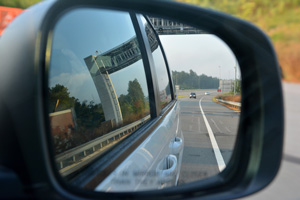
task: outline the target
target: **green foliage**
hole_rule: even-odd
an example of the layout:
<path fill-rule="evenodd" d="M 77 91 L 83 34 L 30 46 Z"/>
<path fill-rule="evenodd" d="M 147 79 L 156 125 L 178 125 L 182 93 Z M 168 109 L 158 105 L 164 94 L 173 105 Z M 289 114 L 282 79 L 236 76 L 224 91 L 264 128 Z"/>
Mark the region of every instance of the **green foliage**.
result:
<path fill-rule="evenodd" d="M 77 129 L 72 129 L 71 135 L 66 134 L 64 130 L 59 134 L 53 136 L 54 149 L 56 154 L 60 153 L 66 150 L 82 144 L 92 140 L 106 133 L 111 130 L 111 127 L 106 128 L 102 123 L 105 121 L 104 113 L 101 104 L 96 104 L 92 101 L 89 102 L 85 101 L 81 102 L 73 97 L 71 97 L 67 87 L 62 85 L 58 84 L 53 87 L 48 89 L 49 95 L 49 111 L 54 112 L 61 111 L 74 108 L 75 112 L 76 119 Z"/>
<path fill-rule="evenodd" d="M 78 99 L 76 99 L 75 102 L 75 110 L 77 117 L 77 122 L 78 126 L 84 129 L 96 128 L 100 126 L 101 122 L 104 122 L 105 120 L 103 111 L 102 106 L 101 104 L 96 104 L 92 101 L 91 100 L 88 104 L 87 101 L 80 103 Z"/>
<path fill-rule="evenodd" d="M 50 87 L 48 91 L 49 93 L 49 103 L 50 101 L 49 108 L 50 112 L 52 112 L 64 110 L 74 107 L 74 96 L 73 98 L 69 96 L 70 94 L 68 91 L 68 89 L 62 85 L 58 84 L 55 87 L 51 88 Z"/>
<path fill-rule="evenodd" d="M 241 94 L 242 90 L 241 92 L 241 82 L 242 81 L 238 80 L 236 82 L 236 92 L 237 94 Z"/>
<path fill-rule="evenodd" d="M 283 41 L 288 38 L 288 35 L 282 36 L 282 32 L 280 37 L 277 35 L 272 37 L 273 30 L 279 27 L 284 27 L 282 31 L 284 32 L 286 29 L 293 30 L 299 29 L 300 21 L 299 14 L 300 0 L 241 0 L 230 1 L 230 0 L 207 1 L 197 0 L 179 0 L 183 2 L 195 4 L 200 6 L 205 7 L 224 12 L 243 19 L 250 21 L 258 26 L 268 33 L 273 39 Z M 298 35 L 298 42 L 300 39 L 298 31 L 293 33 Z M 292 27 L 286 27 L 286 26 L 292 25 Z"/>
<path fill-rule="evenodd" d="M 300 0 L 176 0 L 179 1 L 194 4 L 204 7 L 224 12 L 249 21 L 253 23 L 265 31 L 272 40 L 276 49 L 276 52 L 286 81 L 296 82 L 300 82 L 300 75 L 298 66 L 300 65 L 300 55 L 299 51 L 300 39 Z"/>
<path fill-rule="evenodd" d="M 203 74 L 198 76 L 193 70 L 189 70 L 191 71 L 188 73 L 181 71 L 182 72 L 172 71 L 172 73 L 173 83 L 176 85 L 180 85 L 180 88 L 191 89 L 217 89 L 219 86 L 219 80 L 218 78 L 214 78 Z"/>
<path fill-rule="evenodd" d="M 92 101 L 89 102 L 85 101 L 81 102 L 73 97 L 70 97 L 70 94 L 68 90 L 65 86 L 58 84 L 48 90 L 49 92 L 49 111 L 51 112 L 55 112 L 73 108 L 75 109 L 75 111 L 79 128 L 84 129 L 94 128 L 98 127 L 101 123 L 101 122 L 105 121 L 103 110 L 101 104 L 96 104 Z"/>
<path fill-rule="evenodd" d="M 129 81 L 128 86 L 128 94 L 131 105 L 133 105 L 133 110 L 135 114 L 138 114 L 144 112 L 145 106 L 145 97 L 141 87 L 137 79 L 132 80 L 134 81 Z"/>
<path fill-rule="evenodd" d="M 122 113 L 123 117 L 123 125 L 130 123 L 139 119 L 149 114 L 149 104 L 146 99 L 143 92 L 140 84 L 137 79 L 132 80 L 134 81 L 129 81 L 128 86 L 128 94 L 126 95 L 121 94 L 119 98 L 118 98 Z"/>
<path fill-rule="evenodd" d="M 235 90 L 236 94 L 241 94 L 241 80 L 236 80 L 236 92 Z M 234 95 L 234 83 L 232 83 L 232 89 L 229 93 L 232 95 Z"/>
<path fill-rule="evenodd" d="M 40 0 L 0 0 L 0 6 L 12 7 L 24 9 L 29 7 L 30 6 L 31 6 L 36 3 L 42 1 Z"/>

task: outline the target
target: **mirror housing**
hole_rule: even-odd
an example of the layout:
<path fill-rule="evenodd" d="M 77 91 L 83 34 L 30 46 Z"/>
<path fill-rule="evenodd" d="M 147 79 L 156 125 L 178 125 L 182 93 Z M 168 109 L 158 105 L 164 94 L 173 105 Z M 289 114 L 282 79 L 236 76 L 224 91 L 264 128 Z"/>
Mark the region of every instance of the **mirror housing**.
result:
<path fill-rule="evenodd" d="M 108 0 L 75 0 L 41 2 L 23 13 L 8 27 L 0 40 L 0 59 L 2 63 L 0 71 L 0 100 L 1 116 L 0 120 L 1 134 L 0 144 L 1 148 L 0 164 L 14 171 L 17 175 L 25 188 L 33 188 L 29 191 L 24 191 L 25 195 L 35 195 L 42 198 L 46 193 L 53 197 L 70 198 L 164 198 L 190 198 L 194 197 L 224 199 L 238 198 L 255 192 L 263 188 L 273 180 L 279 168 L 282 154 L 283 138 L 283 101 L 279 66 L 272 46 L 266 35 L 250 23 L 219 12 L 170 1 Z M 131 193 L 97 193 L 85 191 L 79 191 L 68 185 L 62 180 L 56 170 L 51 150 L 48 117 L 45 101 L 47 97 L 47 68 L 49 64 L 49 49 L 51 45 L 51 36 L 54 26 L 61 16 L 70 10 L 80 7 L 88 7 L 118 10 L 160 16 L 188 24 L 215 35 L 222 39 L 231 49 L 239 62 L 242 78 L 242 106 L 240 123 L 236 146 L 230 162 L 225 170 L 218 175 L 203 181 L 188 184 L 178 187 L 155 191 Z M 9 157 L 5 156 L 5 152 L 11 152 Z"/>

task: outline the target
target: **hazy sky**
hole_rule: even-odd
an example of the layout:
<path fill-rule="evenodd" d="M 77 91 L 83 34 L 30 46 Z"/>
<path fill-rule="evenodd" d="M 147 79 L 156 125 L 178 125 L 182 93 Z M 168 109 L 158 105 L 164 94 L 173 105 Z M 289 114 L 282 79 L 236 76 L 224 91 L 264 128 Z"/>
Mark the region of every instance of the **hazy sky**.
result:
<path fill-rule="evenodd" d="M 198 74 L 198 75 L 203 74 L 219 78 L 226 79 L 233 79 L 234 75 L 235 57 L 230 48 L 221 40 L 217 37 L 213 35 L 207 34 L 198 34 L 196 35 L 164 35 L 160 36 L 164 49 L 166 53 L 171 70 L 178 71 L 184 71 L 189 72 L 190 68 Z M 237 72 L 237 77 L 239 77 L 239 69 Z"/>

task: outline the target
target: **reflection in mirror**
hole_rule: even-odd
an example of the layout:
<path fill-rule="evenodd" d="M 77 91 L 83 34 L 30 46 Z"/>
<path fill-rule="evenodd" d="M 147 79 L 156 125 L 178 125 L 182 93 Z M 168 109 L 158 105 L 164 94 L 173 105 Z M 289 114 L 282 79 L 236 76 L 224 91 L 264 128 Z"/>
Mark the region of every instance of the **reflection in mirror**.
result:
<path fill-rule="evenodd" d="M 225 168 L 231 157 L 234 147 L 238 130 L 241 106 L 241 78 L 238 63 L 232 51 L 222 40 L 215 36 L 190 26 L 180 23 L 160 18 L 150 17 L 151 22 L 158 34 L 167 56 L 168 62 L 177 94 L 181 109 L 180 117 L 182 130 L 184 138 L 184 148 L 178 185 L 204 179 L 215 175 L 221 172 Z"/>
<path fill-rule="evenodd" d="M 164 77 L 168 77 L 167 67 L 165 62 L 161 48 L 159 45 L 158 39 L 156 38 L 156 34 L 154 29 L 150 26 L 145 17 L 141 16 L 139 16 L 142 20 L 145 31 L 148 39 L 152 54 L 155 68 L 156 74 L 158 81 L 158 85 L 159 89 L 160 97 L 161 108 L 164 108 L 171 100 L 171 93 L 170 84 L 169 80 Z"/>
<path fill-rule="evenodd" d="M 70 11 L 59 20 L 54 29 L 53 34 L 49 69 L 48 100 L 49 119 L 56 166 L 61 176 L 71 184 L 75 186 L 98 191 L 116 192 L 160 189 L 200 180 L 216 175 L 225 168 L 231 157 L 234 147 L 239 121 L 241 87 L 237 61 L 230 49 L 221 39 L 195 28 L 173 21 L 153 17 L 147 18 L 141 15 L 136 15 L 140 23 L 133 23 L 132 15 L 125 12 L 97 9 L 80 8 Z M 153 129 L 153 123 L 149 125 L 151 110 L 161 111 L 157 118 L 168 112 L 165 116 L 166 122 L 157 120 Z M 177 103 L 173 104 L 172 93 L 176 89 Z M 151 126 L 147 134 L 140 130 L 147 125 Z M 134 139 L 139 137 L 141 142 L 137 146 Z M 106 167 L 100 168 L 107 163 L 117 163 Z M 125 149 L 129 146 L 132 150 L 126 154 Z M 120 151 L 114 155 L 108 154 L 116 150 Z M 139 28 L 132 24 L 140 24 Z M 166 63 L 164 51 L 168 59 Z M 98 161 L 103 164 L 97 166 Z M 173 86 L 170 80 L 172 76 Z"/>
<path fill-rule="evenodd" d="M 56 26 L 54 31 L 50 65 L 49 70 L 49 105 L 51 129 L 58 168 L 62 176 L 67 176 L 86 165 L 145 123 L 150 117 L 147 83 L 139 45 L 129 14 L 120 12 L 100 10 L 82 9 L 70 13 L 62 18 Z M 88 23 L 92 18 L 93 22 Z"/>

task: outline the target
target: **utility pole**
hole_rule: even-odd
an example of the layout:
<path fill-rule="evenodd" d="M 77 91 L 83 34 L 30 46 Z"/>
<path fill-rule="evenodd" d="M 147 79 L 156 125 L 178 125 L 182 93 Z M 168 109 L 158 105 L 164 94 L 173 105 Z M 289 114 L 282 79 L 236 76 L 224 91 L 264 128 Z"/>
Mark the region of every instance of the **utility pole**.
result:
<path fill-rule="evenodd" d="M 199 90 L 200 88 L 200 74 L 199 76 Z"/>
<path fill-rule="evenodd" d="M 219 72 L 220 76 L 219 83 L 221 91 L 222 92 L 223 92 L 223 88 L 222 90 L 223 85 L 221 81 L 221 66 L 219 66 Z"/>
<path fill-rule="evenodd" d="M 234 69 L 235 71 L 234 84 L 234 95 L 236 95 L 236 77 L 237 65 L 237 61 L 235 57 L 235 65 Z"/>

